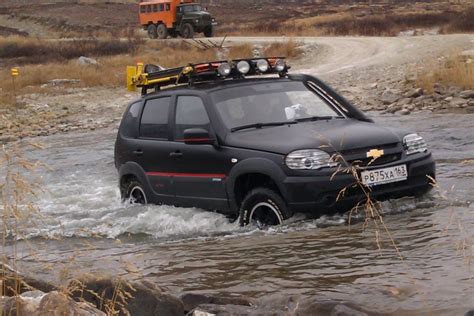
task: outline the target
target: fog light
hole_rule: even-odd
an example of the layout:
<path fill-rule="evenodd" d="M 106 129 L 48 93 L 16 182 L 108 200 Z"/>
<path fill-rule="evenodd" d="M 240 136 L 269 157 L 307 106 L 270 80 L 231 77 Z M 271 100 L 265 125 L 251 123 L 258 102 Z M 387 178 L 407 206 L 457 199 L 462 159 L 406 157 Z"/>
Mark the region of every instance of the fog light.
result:
<path fill-rule="evenodd" d="M 229 75 L 231 71 L 231 66 L 227 63 L 223 63 L 218 66 L 218 72 L 221 76 L 225 77 Z"/>
<path fill-rule="evenodd" d="M 243 60 L 237 63 L 237 68 L 240 73 L 245 75 L 246 74 L 249 72 L 250 68 L 250 66 L 248 62 Z"/>
<path fill-rule="evenodd" d="M 257 67 L 259 71 L 263 73 L 263 72 L 267 72 L 269 68 L 269 65 L 267 61 L 263 59 L 261 59 L 257 61 Z"/>
<path fill-rule="evenodd" d="M 274 68 L 279 72 L 281 72 L 285 70 L 286 66 L 286 64 L 284 60 L 280 59 L 278 59 L 275 64 Z"/>

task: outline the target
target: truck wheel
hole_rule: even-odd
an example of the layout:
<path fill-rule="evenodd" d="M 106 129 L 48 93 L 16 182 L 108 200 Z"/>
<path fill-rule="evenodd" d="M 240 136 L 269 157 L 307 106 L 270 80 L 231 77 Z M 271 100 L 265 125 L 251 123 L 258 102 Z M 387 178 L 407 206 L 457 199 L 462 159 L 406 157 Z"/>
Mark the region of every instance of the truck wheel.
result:
<path fill-rule="evenodd" d="M 154 24 L 150 24 L 147 29 L 148 35 L 150 39 L 156 39 L 158 35 L 157 34 L 157 29 L 155 25 Z"/>
<path fill-rule="evenodd" d="M 211 26 L 207 26 L 204 31 L 204 35 L 207 37 L 213 37 L 214 35 L 214 29 L 212 25 Z"/>
<path fill-rule="evenodd" d="M 145 191 L 141 183 L 135 180 L 132 180 L 128 185 L 125 191 L 125 195 L 123 196 L 123 200 L 125 201 L 129 200 L 130 204 L 147 204 L 147 199 Z"/>
<path fill-rule="evenodd" d="M 184 38 L 193 38 L 194 34 L 194 30 L 192 25 L 190 23 L 186 23 L 182 26 L 181 31 L 181 36 Z"/>
<path fill-rule="evenodd" d="M 292 215 L 282 197 L 272 190 L 265 188 L 256 188 L 249 192 L 244 199 L 241 205 L 239 213 L 240 223 L 241 226 L 245 226 L 251 223 L 255 223 L 260 228 L 268 226 L 281 225 L 285 219 L 289 219 Z"/>
<path fill-rule="evenodd" d="M 166 39 L 168 35 L 168 31 L 165 25 L 163 24 L 159 24 L 157 28 L 157 35 L 159 39 Z"/>

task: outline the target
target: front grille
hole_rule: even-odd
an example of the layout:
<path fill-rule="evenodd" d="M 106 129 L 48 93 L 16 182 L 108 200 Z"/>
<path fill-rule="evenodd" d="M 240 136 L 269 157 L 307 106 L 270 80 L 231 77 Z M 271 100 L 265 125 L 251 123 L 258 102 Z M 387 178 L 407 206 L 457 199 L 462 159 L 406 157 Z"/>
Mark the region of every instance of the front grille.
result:
<path fill-rule="evenodd" d="M 397 161 L 401 159 L 401 153 L 394 153 L 396 154 L 391 154 L 385 155 L 374 160 L 373 158 L 369 158 L 359 159 L 350 160 L 347 162 L 353 166 L 365 167 L 368 166 L 374 166 L 381 165 Z"/>
<path fill-rule="evenodd" d="M 402 146 L 398 143 L 385 144 L 387 145 L 369 147 L 359 148 L 347 150 L 341 153 L 345 160 L 349 165 L 354 166 L 365 167 L 370 166 L 374 166 L 386 164 L 400 160 L 402 156 Z M 371 158 L 367 158 L 367 152 L 373 149 L 384 150 L 384 155 L 376 159 Z"/>

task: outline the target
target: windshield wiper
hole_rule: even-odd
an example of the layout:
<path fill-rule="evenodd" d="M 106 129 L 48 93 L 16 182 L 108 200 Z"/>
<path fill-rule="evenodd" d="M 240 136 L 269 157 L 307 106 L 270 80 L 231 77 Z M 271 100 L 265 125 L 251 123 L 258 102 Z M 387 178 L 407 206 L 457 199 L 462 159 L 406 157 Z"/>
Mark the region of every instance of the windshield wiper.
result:
<path fill-rule="evenodd" d="M 294 121 L 301 122 L 312 121 L 327 120 L 336 119 L 340 119 L 345 118 L 342 116 L 310 116 L 312 117 L 299 118 Z"/>
<path fill-rule="evenodd" d="M 260 128 L 268 126 L 280 126 L 292 124 L 296 124 L 298 122 L 296 121 L 285 121 L 283 122 L 274 122 L 260 123 L 256 123 L 235 127 L 231 129 L 231 132 L 252 128 Z"/>

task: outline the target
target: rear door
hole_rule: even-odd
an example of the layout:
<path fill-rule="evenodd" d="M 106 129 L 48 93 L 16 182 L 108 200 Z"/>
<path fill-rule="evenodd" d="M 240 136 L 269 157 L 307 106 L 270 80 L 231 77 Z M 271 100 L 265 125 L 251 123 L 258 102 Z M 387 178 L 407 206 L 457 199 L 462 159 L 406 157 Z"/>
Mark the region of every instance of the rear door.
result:
<path fill-rule="evenodd" d="M 170 163 L 171 163 L 169 153 L 173 148 L 169 140 L 171 135 L 171 129 L 169 125 L 171 110 L 171 103 L 173 96 L 162 97 L 149 99 L 145 102 L 141 116 L 139 127 L 139 136 L 132 150 L 143 169 L 154 193 L 156 202 L 169 204 L 173 202 L 174 192 L 171 180 L 166 172 L 171 168 Z"/>
<path fill-rule="evenodd" d="M 203 128 L 209 131 L 210 135 L 214 134 L 212 128 L 204 103 L 199 96 L 189 95 L 177 96 L 174 116 L 173 147 L 173 151 L 170 155 L 174 158 L 173 165 L 174 169 L 173 174 L 176 197 L 179 204 L 185 206 L 195 206 L 210 209 L 217 209 L 222 210 L 227 208 L 227 198 L 225 190 L 225 184 L 226 178 L 230 164 L 222 150 L 210 144 L 184 144 L 184 130 L 191 128 Z"/>

